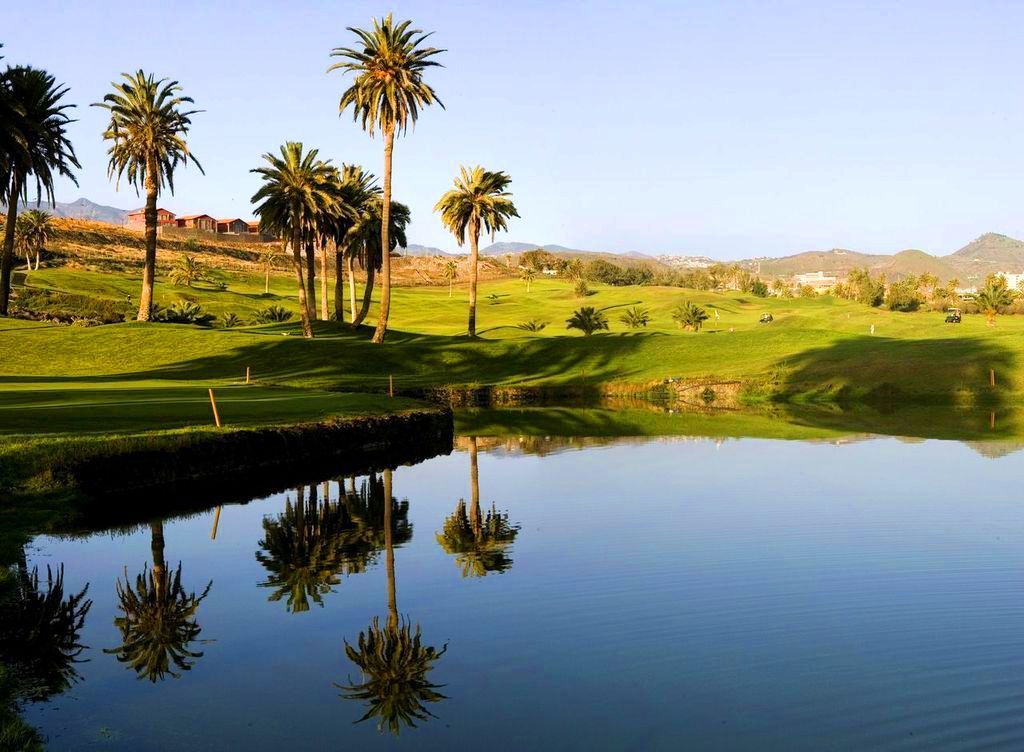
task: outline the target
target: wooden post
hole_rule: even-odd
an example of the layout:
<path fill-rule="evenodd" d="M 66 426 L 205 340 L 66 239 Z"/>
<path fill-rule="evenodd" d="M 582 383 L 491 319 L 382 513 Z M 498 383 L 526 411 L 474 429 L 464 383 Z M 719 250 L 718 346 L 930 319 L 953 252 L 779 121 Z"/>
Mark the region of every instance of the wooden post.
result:
<path fill-rule="evenodd" d="M 215 421 L 216 427 L 221 427 L 221 422 L 215 400 L 213 389 L 209 387 L 209 396 L 212 408 Z"/>
<path fill-rule="evenodd" d="M 991 388 L 995 388 L 996 384 L 995 373 L 994 369 L 990 369 L 990 377 L 989 382 Z"/>
<path fill-rule="evenodd" d="M 394 397 L 393 379 L 393 375 L 389 375 L 389 397 L 392 398 Z"/>
<path fill-rule="evenodd" d="M 247 385 L 250 384 L 250 368 L 248 365 L 246 368 L 246 377 L 245 382 Z"/>
<path fill-rule="evenodd" d="M 216 507 L 211 535 L 211 539 L 214 540 L 216 539 L 219 522 L 219 518 L 221 513 L 221 505 Z"/>
<path fill-rule="evenodd" d="M 994 409 L 990 413 L 990 430 L 994 430 L 996 423 L 996 413 Z"/>

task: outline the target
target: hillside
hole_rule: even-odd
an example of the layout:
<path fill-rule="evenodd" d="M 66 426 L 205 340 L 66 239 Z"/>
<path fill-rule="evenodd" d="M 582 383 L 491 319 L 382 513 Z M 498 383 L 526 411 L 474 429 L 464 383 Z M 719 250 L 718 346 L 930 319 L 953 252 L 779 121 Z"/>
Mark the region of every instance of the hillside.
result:
<path fill-rule="evenodd" d="M 775 259 L 764 259 L 750 260 L 742 263 L 766 276 L 789 276 L 820 271 L 843 276 L 853 269 L 866 266 L 870 268 L 884 263 L 893 257 L 869 254 L 843 249 L 833 249 L 828 251 L 812 251 Z"/>
<path fill-rule="evenodd" d="M 957 270 L 963 280 L 974 283 L 980 281 L 988 274 L 999 271 L 1017 273 L 1024 271 L 1024 242 L 1001 234 L 993 233 L 986 233 L 952 254 L 947 259 L 951 266 Z"/>
<path fill-rule="evenodd" d="M 129 210 L 97 204 L 85 198 L 80 198 L 70 203 L 58 202 L 51 204 L 43 201 L 38 207 L 54 215 L 55 217 L 95 221 L 115 225 L 124 225 L 126 221 Z M 33 200 L 24 208 L 37 208 Z M 19 206 L 19 211 L 25 210 Z"/>

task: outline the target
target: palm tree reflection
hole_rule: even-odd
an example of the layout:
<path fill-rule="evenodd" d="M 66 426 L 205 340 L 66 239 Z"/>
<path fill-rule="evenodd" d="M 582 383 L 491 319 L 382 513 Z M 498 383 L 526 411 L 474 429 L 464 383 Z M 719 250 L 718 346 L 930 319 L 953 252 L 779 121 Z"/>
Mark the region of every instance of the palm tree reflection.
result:
<path fill-rule="evenodd" d="M 493 572 L 503 572 L 512 567 L 512 560 L 507 554 L 507 550 L 517 536 L 519 528 L 511 524 L 507 515 L 497 511 L 494 503 L 486 515 L 482 514 L 479 501 L 479 476 L 476 437 L 471 437 L 469 450 L 471 473 L 471 503 L 468 509 L 464 500 L 460 499 L 452 515 L 446 518 L 442 531 L 435 537 L 446 553 L 454 555 L 463 577 L 482 577 Z"/>
<path fill-rule="evenodd" d="M 403 726 L 416 727 L 416 721 L 425 721 L 435 716 L 425 707 L 448 698 L 438 691 L 442 686 L 430 682 L 428 675 L 435 663 L 447 650 L 447 644 L 439 650 L 422 643 L 420 627 L 400 618 L 397 606 L 394 548 L 396 541 L 395 511 L 406 513 L 408 502 L 397 503 L 392 497 L 392 473 L 387 469 L 383 475 L 382 495 L 384 543 L 388 589 L 388 621 L 383 627 L 376 616 L 367 629 L 360 633 L 355 647 L 345 641 L 346 656 L 361 670 L 361 681 L 335 685 L 343 690 L 342 698 L 366 702 L 369 707 L 357 723 L 376 718 L 378 731 L 383 732 L 385 727 L 397 737 Z"/>
<path fill-rule="evenodd" d="M 174 572 L 169 572 L 164 554 L 164 534 L 162 521 L 151 523 L 152 570 L 145 566 L 132 585 L 126 570 L 124 582 L 118 579 L 116 587 L 121 616 L 115 618 L 115 624 L 121 633 L 122 643 L 118 648 L 104 650 L 135 671 L 139 678 L 147 678 L 154 683 L 167 677 L 180 678 L 180 672 L 189 670 L 203 652 L 190 650 L 190 645 L 200 637 L 201 629 L 195 619 L 200 604 L 207 596 L 212 585 L 212 579 L 200 595 L 187 591 L 182 584 L 181 562 Z"/>
<path fill-rule="evenodd" d="M 79 633 L 92 604 L 86 597 L 88 584 L 78 593 L 65 596 L 63 566 L 54 572 L 48 565 L 45 588 L 41 587 L 38 567 L 29 572 L 23 551 L 16 571 L 11 571 L 0 604 L 0 662 L 6 667 L 14 696 L 21 700 L 42 701 L 66 690 L 78 681 L 79 675 L 76 666 L 85 647 L 79 641 Z"/>

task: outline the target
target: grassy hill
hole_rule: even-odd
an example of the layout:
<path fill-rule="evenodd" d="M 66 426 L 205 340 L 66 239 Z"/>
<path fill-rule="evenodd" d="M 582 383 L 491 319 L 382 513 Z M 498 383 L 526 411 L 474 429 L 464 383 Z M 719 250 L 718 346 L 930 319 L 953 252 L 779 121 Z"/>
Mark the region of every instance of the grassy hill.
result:
<path fill-rule="evenodd" d="M 1017 273 L 1024 271 L 1024 242 L 1007 236 L 995 233 L 986 233 L 949 256 L 947 260 L 962 275 L 964 280 L 975 284 L 989 274 L 999 271 Z"/>

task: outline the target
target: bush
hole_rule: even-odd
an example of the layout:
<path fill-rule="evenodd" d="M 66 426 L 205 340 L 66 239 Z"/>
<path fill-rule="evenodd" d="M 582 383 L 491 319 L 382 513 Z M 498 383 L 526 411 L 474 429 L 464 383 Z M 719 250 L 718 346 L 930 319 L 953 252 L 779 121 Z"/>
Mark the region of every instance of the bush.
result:
<path fill-rule="evenodd" d="M 242 325 L 243 322 L 238 315 L 232 312 L 225 315 L 222 320 L 222 328 L 233 328 Z"/>
<path fill-rule="evenodd" d="M 648 309 L 637 306 L 631 308 L 626 310 L 620 317 L 620 321 L 631 329 L 646 328 L 651 319 L 650 314 Z"/>
<path fill-rule="evenodd" d="M 705 321 L 709 319 L 707 312 L 702 308 L 688 301 L 678 305 L 673 309 L 672 318 L 681 327 L 686 330 L 699 331 Z"/>
<path fill-rule="evenodd" d="M 517 328 L 530 332 L 536 333 L 541 331 L 547 326 L 547 322 L 542 321 L 538 319 L 532 319 L 518 324 Z"/>
<path fill-rule="evenodd" d="M 574 288 L 574 293 L 577 298 L 583 298 L 589 296 L 591 293 L 589 287 L 584 279 L 581 278 L 576 281 Z"/>
<path fill-rule="evenodd" d="M 124 300 L 118 301 L 43 289 L 23 289 L 18 291 L 17 298 L 13 301 L 16 314 L 25 318 L 54 320 L 63 323 L 70 323 L 80 319 L 84 319 L 106 324 L 123 322 L 132 316 L 134 309 L 130 303 Z"/>
<path fill-rule="evenodd" d="M 204 314 L 201 306 L 192 302 L 175 302 L 170 308 L 161 308 L 154 311 L 153 320 L 158 322 L 169 323 L 192 324 L 203 326 L 209 325 L 215 318 L 212 314 Z"/>
<path fill-rule="evenodd" d="M 590 306 L 585 306 L 575 311 L 573 315 L 567 321 L 567 329 L 576 329 L 582 331 L 585 336 L 590 336 L 596 331 L 609 329 L 607 318 L 604 313 Z"/>
<path fill-rule="evenodd" d="M 885 301 L 887 307 L 892 311 L 912 312 L 917 310 L 924 301 L 920 293 L 915 279 L 909 278 L 891 284 L 886 294 Z"/>
<path fill-rule="evenodd" d="M 272 305 L 264 309 L 257 311 L 254 316 L 255 322 L 261 324 L 287 321 L 292 318 L 292 313 L 283 307 L 275 305 Z"/>
<path fill-rule="evenodd" d="M 749 286 L 749 292 L 755 296 L 763 298 L 768 297 L 769 293 L 768 285 L 760 279 L 754 279 Z"/>

